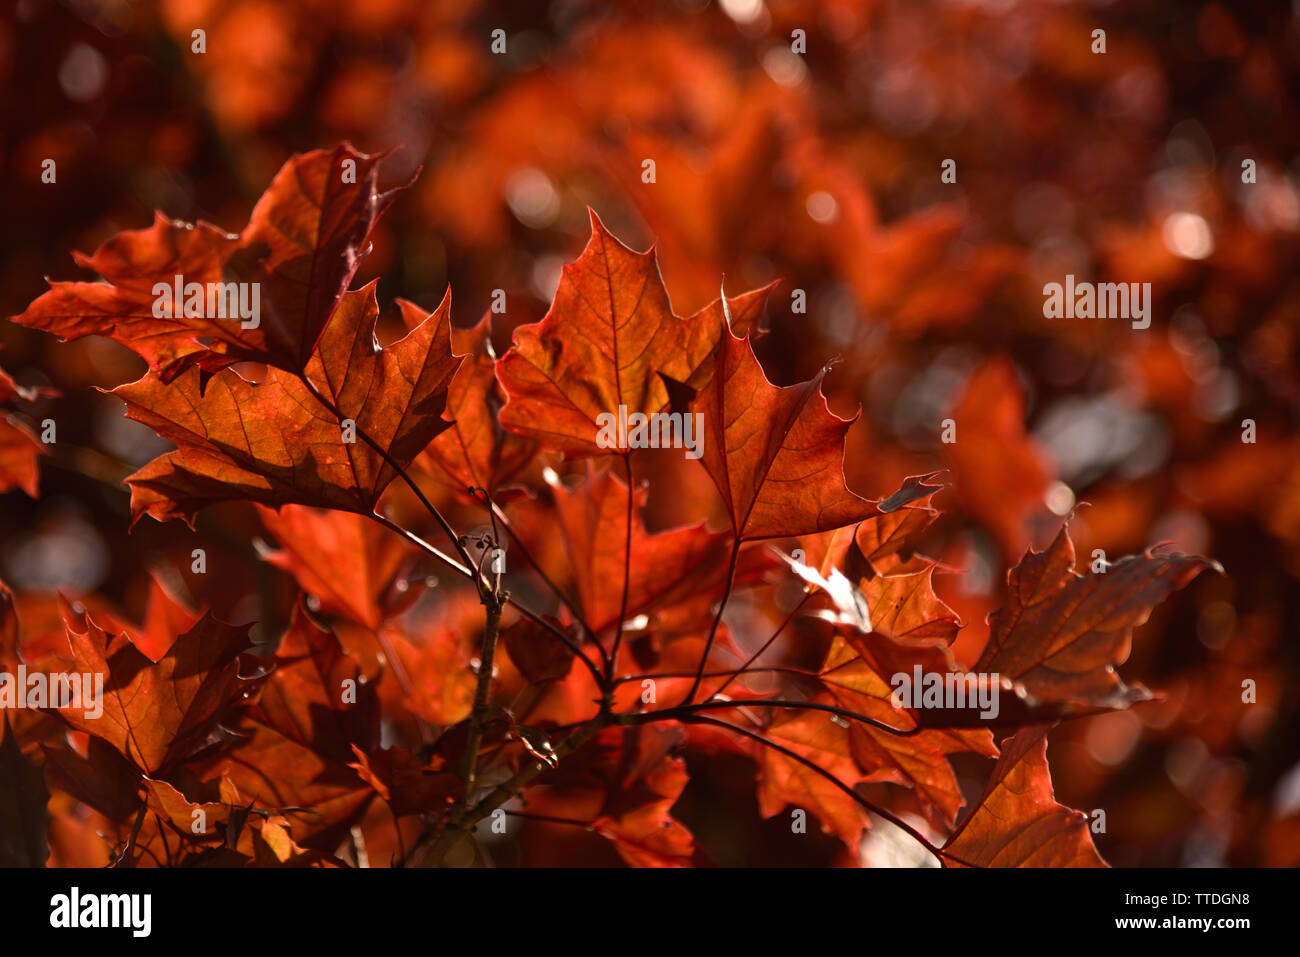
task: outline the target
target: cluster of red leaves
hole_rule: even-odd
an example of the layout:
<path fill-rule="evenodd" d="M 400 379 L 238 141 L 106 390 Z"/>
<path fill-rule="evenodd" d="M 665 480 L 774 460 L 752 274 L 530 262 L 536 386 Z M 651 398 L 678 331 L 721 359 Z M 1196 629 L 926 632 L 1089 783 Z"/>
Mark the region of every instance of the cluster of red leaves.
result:
<path fill-rule="evenodd" d="M 136 351 L 150 366 L 143 378 L 114 390 L 128 413 L 176 446 L 129 476 L 133 518 L 185 519 L 218 502 L 253 502 L 276 545 L 262 553 L 302 589 L 284 633 L 254 647 L 247 628 L 187 607 L 158 582 L 142 626 L 89 602 L 6 600 L 0 662 L 36 671 L 104 674 L 104 714 L 90 719 L 79 706 L 20 713 L 5 733 L 0 823 L 4 861 L 38 864 L 52 863 L 317 865 L 452 862 L 482 854 L 502 817 L 598 833 L 630 865 L 683 865 L 710 859 L 672 810 L 688 784 L 687 748 L 753 760 L 762 815 L 804 811 L 855 854 L 865 829 L 891 821 L 944 865 L 1101 865 L 1084 816 L 1055 802 L 1046 757 L 1046 727 L 1062 719 L 1123 709 L 1152 695 L 1115 674 L 1152 607 L 1212 563 L 1169 551 L 1146 552 L 1079 574 L 1067 529 L 1009 572 L 1005 599 L 969 661 L 954 654 L 959 619 L 931 588 L 938 563 L 919 551 L 941 481 L 922 475 L 875 501 L 849 491 L 842 467 L 850 422 L 830 411 L 818 377 L 784 388 L 771 383 L 753 350 L 766 289 L 718 299 L 687 318 L 674 314 L 654 254 L 628 249 L 592 215 L 588 248 L 563 270 L 550 310 L 493 357 L 490 317 L 474 329 L 452 329 L 449 294 L 432 314 L 399 300 L 400 339 L 382 344 L 376 283 L 350 288 L 373 226 L 396 193 L 379 191 L 378 159 L 344 147 L 292 157 L 261 198 L 239 236 L 158 217 L 150 228 L 119 234 L 82 262 L 99 281 L 57 282 L 13 321 L 70 339 L 99 334 Z M 597 444 L 598 416 L 621 409 L 646 415 L 678 411 L 703 421 L 701 468 L 714 485 L 729 527 L 648 530 L 642 514 L 656 487 L 638 478 L 639 462 L 680 452 L 636 452 Z M 150 289 L 173 278 L 261 282 L 264 320 L 256 330 L 202 316 L 154 317 Z M 1000 674 L 1005 705 L 991 723 L 970 709 L 901 708 L 891 698 L 890 676 L 914 671 Z M 970 813 L 949 757 L 965 753 L 998 759 Z M 457 532 L 424 491 L 441 482 L 481 525 Z"/>

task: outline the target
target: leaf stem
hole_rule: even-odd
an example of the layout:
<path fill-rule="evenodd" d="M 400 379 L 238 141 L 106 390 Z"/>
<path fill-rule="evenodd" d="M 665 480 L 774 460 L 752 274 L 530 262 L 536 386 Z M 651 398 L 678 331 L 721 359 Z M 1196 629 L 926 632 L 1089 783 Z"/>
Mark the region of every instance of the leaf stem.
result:
<path fill-rule="evenodd" d="M 607 686 L 612 680 L 621 643 L 628 606 L 630 585 L 632 528 L 635 499 L 635 491 L 632 472 L 630 451 L 623 458 L 627 491 L 627 499 L 623 585 L 619 617 L 615 624 L 615 632 L 611 650 L 606 659 L 606 671 L 604 685 Z"/>
<path fill-rule="evenodd" d="M 741 543 L 741 538 L 735 538 L 733 543 L 727 575 L 727 583 L 696 671 L 694 682 L 681 704 L 688 705 L 693 701 L 701 685 L 711 649 L 714 643 L 719 626 L 733 587 Z"/>
<path fill-rule="evenodd" d="M 467 566 L 471 566 L 473 561 L 460 538 L 446 519 L 409 475 L 404 468 L 395 462 L 387 451 L 363 429 L 357 423 L 355 432 L 404 481 L 456 548 L 461 560 Z M 346 418 L 332 401 L 328 399 L 303 371 L 299 374 L 299 378 L 315 399 L 341 423 Z"/>
<path fill-rule="evenodd" d="M 512 607 L 550 633 L 566 645 L 585 665 L 598 683 L 604 678 L 602 672 L 574 640 L 507 592 L 503 597 L 504 603 Z M 472 580 L 475 576 L 475 572 L 440 550 L 409 530 L 378 513 L 372 513 L 369 517 L 402 536 L 431 556 L 436 558 L 457 573 Z"/>
<path fill-rule="evenodd" d="M 595 638 L 593 631 L 577 607 L 564 593 L 545 572 L 515 532 L 503 510 L 489 498 L 486 489 L 476 489 L 482 491 L 495 518 L 506 531 L 511 540 L 528 563 L 561 604 L 567 608 L 575 621 L 595 646 L 604 665 L 607 657 L 606 651 Z M 597 673 L 598 682 L 601 676 Z"/>
<path fill-rule="evenodd" d="M 811 596 L 809 592 L 805 594 L 798 604 L 794 607 L 774 633 L 758 648 L 740 668 L 729 675 L 724 683 L 712 692 L 707 700 L 712 701 L 718 698 L 732 682 L 742 674 L 748 671 L 750 667 L 778 638 Z"/>
<path fill-rule="evenodd" d="M 901 729 L 851 710 L 824 703 L 778 699 L 736 699 L 732 700 L 711 700 L 699 703 L 681 705 L 671 708 L 617 715 L 618 724 L 637 725 L 666 720 L 682 720 L 699 711 L 742 709 L 748 707 L 770 707 L 820 711 L 858 722 L 895 736 L 908 737 L 919 734 L 922 729 L 919 725 L 911 729 Z"/>

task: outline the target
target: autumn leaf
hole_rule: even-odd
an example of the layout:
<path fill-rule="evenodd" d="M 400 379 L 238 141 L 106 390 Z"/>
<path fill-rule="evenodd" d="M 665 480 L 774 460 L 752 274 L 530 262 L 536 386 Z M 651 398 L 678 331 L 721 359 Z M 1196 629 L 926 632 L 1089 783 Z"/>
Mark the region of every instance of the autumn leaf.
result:
<path fill-rule="evenodd" d="M 618 788 L 610 793 L 600 814 L 592 823 L 593 829 L 612 843 L 622 858 L 632 867 L 688 866 L 691 862 L 694 844 L 692 836 L 685 826 L 671 817 L 671 810 L 688 782 L 686 763 L 681 757 L 652 757 L 648 760 L 644 757 L 626 773 Z"/>
<path fill-rule="evenodd" d="M 66 617 L 68 639 L 77 673 L 103 675 L 102 716 L 94 716 L 86 700 L 58 709 L 62 719 L 74 728 L 105 740 L 146 774 L 157 777 L 201 747 L 217 723 L 230 715 L 258 687 L 261 678 L 240 676 L 240 657 L 250 646 L 246 628 L 232 627 L 206 614 L 191 630 L 177 638 L 163 657 L 154 663 L 124 635 L 108 635 L 89 617 L 71 612 Z"/>
<path fill-rule="evenodd" d="M 722 587 L 728 552 L 728 536 L 707 531 L 703 524 L 649 533 L 640 516 L 648 491 L 640 487 L 632 498 L 631 548 L 627 549 L 628 486 L 610 470 L 598 471 L 589 465 L 583 480 L 575 488 L 553 487 L 551 508 L 536 500 L 515 502 L 508 510 L 517 534 L 547 572 L 559 580 L 573 580 L 585 622 L 596 632 L 617 623 L 622 603 L 625 565 L 629 574 L 626 618 L 653 613 L 660 607 L 679 607 L 693 597 Z M 566 568 L 547 559 L 546 542 L 554 539 L 558 526 Z"/>
<path fill-rule="evenodd" d="M 283 166 L 255 207 L 243 232 L 235 237 L 207 223 L 184 224 L 157 213 L 152 227 L 114 235 L 91 256 L 76 254 L 77 263 L 101 276 L 104 282 L 59 282 L 12 321 L 56 334 L 66 340 L 94 334 L 107 336 L 138 352 L 167 383 L 196 363 L 211 373 L 243 359 L 262 362 L 295 373 L 307 365 L 319 337 L 342 300 L 365 253 L 372 227 L 398 193 L 377 191 L 378 166 L 383 157 L 361 154 L 345 143 L 333 150 L 296 155 Z M 218 283 L 257 284 L 260 314 L 256 325 L 238 315 L 222 317 L 211 313 L 207 288 Z M 203 287 L 203 302 L 167 300 L 173 309 L 160 309 L 158 284 L 174 289 L 176 277 Z M 251 286 L 241 291 L 251 306 Z"/>
<path fill-rule="evenodd" d="M 367 750 L 378 747 L 378 711 L 373 688 L 369 687 L 356 660 L 347 653 L 333 633 L 314 624 L 300 602 L 273 658 L 274 670 L 266 680 L 255 704 L 249 710 L 249 717 L 322 756 L 345 763 L 352 758 L 352 746 L 357 743 Z"/>
<path fill-rule="evenodd" d="M 559 640 L 541 625 L 528 618 L 522 618 L 501 630 L 501 641 L 511 661 L 531 684 L 538 685 L 564 678 L 568 673 L 575 655 L 570 646 Z M 564 626 L 556 619 L 546 618 L 549 623 L 562 631 Z"/>
<path fill-rule="evenodd" d="M 955 613 L 937 597 L 933 589 L 934 565 L 924 565 L 916 570 L 901 570 L 896 574 L 878 575 L 869 580 L 860 580 L 859 585 L 874 616 L 873 630 L 884 634 L 906 645 L 925 640 L 932 640 L 947 645 L 951 644 L 960 626 Z"/>
<path fill-rule="evenodd" d="M 904 564 L 897 553 L 913 548 L 914 538 L 934 519 L 928 507 L 912 507 L 907 503 L 928 498 L 936 488 L 925 484 L 931 476 L 908 477 L 901 488 L 880 502 L 881 514 L 860 522 L 857 527 L 802 539 L 813 553 L 803 552 L 807 561 L 775 551 L 809 589 L 818 589 L 829 597 L 834 610 L 819 610 L 813 614 L 864 633 L 879 631 L 898 639 L 936 638 L 951 644 L 960 625 L 954 613 L 935 596 L 931 582 L 936 563 L 918 557 Z M 889 558 L 894 574 L 879 574 L 875 565 Z"/>
<path fill-rule="evenodd" d="M 864 778 L 853 756 L 847 722 L 823 711 L 799 710 L 778 714 L 763 731 L 765 737 L 803 757 L 823 773 L 774 749 L 756 744 L 752 752 L 760 767 L 758 794 L 760 814 L 771 817 L 792 806 L 816 817 L 825 831 L 833 833 L 848 846 L 855 848 L 868 822 L 863 805 L 836 785 L 832 778 L 852 787 Z"/>
<path fill-rule="evenodd" d="M 897 674 L 912 676 L 917 666 L 925 673 L 947 674 L 961 671 L 948 649 L 959 624 L 951 610 L 934 594 L 931 584 L 932 565 L 907 573 L 862 579 L 854 590 L 860 603 L 873 610 L 870 629 L 846 628 L 832 642 L 818 675 L 836 705 L 879 723 L 883 727 L 854 721 L 845 726 L 849 751 L 865 780 L 894 782 L 912 789 L 920 810 L 938 827 L 951 826 L 964 800 L 947 756 L 954 753 L 996 754 L 990 732 L 986 728 L 958 729 L 919 727 L 919 715 L 893 701 Z"/>
<path fill-rule="evenodd" d="M 40 456 L 49 454 L 48 450 L 25 424 L 9 414 L 0 413 L 0 492 L 19 487 L 32 498 L 37 498 L 39 491 L 39 471 L 38 464 Z"/>
<path fill-rule="evenodd" d="M 501 486 L 515 478 L 532 462 L 538 450 L 536 442 L 505 430 L 498 417 L 505 400 L 496 375 L 496 358 L 490 342 L 491 317 L 488 313 L 473 329 L 452 329 L 453 348 L 458 355 L 467 355 L 448 386 L 447 405 L 444 415 L 453 425 L 436 437 L 414 464 L 413 469 L 436 475 L 463 494 L 470 486 L 497 493 Z"/>
<path fill-rule="evenodd" d="M 328 405 L 319 402 L 301 379 L 281 370 L 269 369 L 261 382 L 254 384 L 229 371 L 217 377 L 201 391 L 198 371 L 190 370 L 167 387 L 152 373 L 111 393 L 126 401 L 128 416 L 144 423 L 179 446 L 130 476 L 133 515 L 149 514 L 161 521 L 179 517 L 191 522 L 198 509 L 215 502 L 242 498 L 273 506 L 296 503 L 368 513 L 397 473 L 361 436 L 368 436 L 399 467 L 405 468 L 447 424 L 442 418 L 446 389 L 459 361 L 450 354 L 449 299 L 403 339 L 381 350 L 372 334 L 378 313 L 374 283 L 346 295 L 305 371 Z M 356 435 L 347 440 L 343 419 L 353 420 Z"/>
<path fill-rule="evenodd" d="M 139 650 L 152 660 L 158 661 L 164 657 L 178 636 L 190 630 L 202 617 L 201 613 L 190 607 L 176 592 L 174 585 L 155 574 L 150 576 L 150 589 L 147 597 L 143 622 L 137 627 L 114 618 L 109 626 L 123 632 Z"/>
<path fill-rule="evenodd" d="M 849 722 L 845 729 L 849 751 L 862 775 L 870 781 L 888 781 L 913 789 L 919 809 L 938 827 L 951 826 L 965 801 L 948 759 L 949 754 L 968 752 L 990 756 L 997 755 L 988 729 L 920 728 L 916 714 L 895 704 L 891 697 L 895 688 L 893 676 L 902 673 L 910 677 L 918 664 L 925 673 L 943 674 L 958 671 L 942 637 L 902 642 L 883 634 L 836 636 L 818 675 L 834 704 L 900 732 L 858 722 Z"/>
<path fill-rule="evenodd" d="M 0 580 L 0 671 L 14 672 L 21 661 L 20 652 L 20 625 L 12 590 L 4 582 Z"/>
<path fill-rule="evenodd" d="M 341 615 L 372 630 L 379 628 L 385 619 L 419 596 L 419 589 L 407 587 L 404 575 L 411 571 L 415 559 L 414 550 L 399 536 L 368 517 L 351 513 L 316 509 L 295 505 L 286 505 L 277 510 L 258 505 L 259 518 L 281 548 L 264 547 L 262 559 L 293 576 L 300 588 L 319 602 L 319 610 L 326 615 Z"/>
<path fill-rule="evenodd" d="M 230 807 L 220 802 L 194 802 L 169 782 L 145 777 L 143 781 L 146 806 L 157 815 L 159 820 L 188 841 L 203 843 L 221 842 L 225 837 L 223 831 L 230 818 Z"/>
<path fill-rule="evenodd" d="M 49 450 L 25 423 L 9 413 L 0 413 L 0 492 L 20 487 L 32 498 L 37 498 L 39 481 L 38 461 L 40 456 L 49 454 Z M 19 386 L 6 371 L 0 368 L 0 403 L 17 398 L 31 401 L 39 396 L 57 394 L 48 389 L 29 389 Z"/>
<path fill-rule="evenodd" d="M 179 635 L 189 631 L 202 617 L 202 611 L 193 609 L 180 595 L 174 576 L 155 570 L 147 577 L 143 621 L 132 621 L 116 604 L 94 596 L 86 596 L 76 601 L 81 613 L 90 615 L 106 633 L 121 634 L 151 661 L 161 660 Z M 12 647 L 31 670 L 56 671 L 71 670 L 73 666 L 66 631 L 67 602 L 58 595 L 45 595 L 25 593 L 19 606 L 15 608 L 11 619 L 13 642 Z M 4 660 L 6 641 L 0 637 L 0 665 Z M 22 611 L 23 628 L 19 629 L 17 622 L 19 607 Z"/>
<path fill-rule="evenodd" d="M 305 867 L 330 868 L 347 867 L 346 863 L 331 854 L 300 846 L 293 838 L 292 823 L 287 817 L 280 815 L 269 815 L 253 833 L 251 865 L 262 867 Z"/>
<path fill-rule="evenodd" d="M 400 696 L 403 708 L 436 725 L 450 725 L 461 721 L 470 714 L 476 684 L 472 657 L 471 637 L 451 628 L 435 625 L 416 634 L 408 634 L 402 629 L 394 629 L 388 636 L 395 654 L 409 678 L 411 691 Z"/>
<path fill-rule="evenodd" d="M 877 505 L 850 492 L 845 485 L 842 468 L 844 437 L 852 423 L 831 413 L 819 388 L 826 369 L 807 382 L 785 388 L 773 386 L 765 375 L 747 339 L 739 339 L 729 333 L 719 340 L 713 371 L 691 403 L 691 412 L 704 415 L 702 462 L 721 495 L 737 539 L 757 539 L 800 535 L 828 530 L 863 520 L 879 512 Z"/>
<path fill-rule="evenodd" d="M 119 823 L 126 821 L 138 811 L 141 799 L 139 793 L 143 777 L 139 769 L 105 740 L 91 735 L 85 735 L 85 754 L 70 747 L 44 747 L 46 775 L 51 784 L 97 810 L 111 821 Z"/>
<path fill-rule="evenodd" d="M 463 794 L 464 784 L 454 772 L 422 763 L 417 756 L 408 750 L 399 748 L 376 749 L 368 754 L 353 744 L 356 762 L 351 765 L 391 808 L 394 815 L 398 817 L 443 810 L 455 799 Z"/>
<path fill-rule="evenodd" d="M 333 633 L 314 624 L 299 604 L 273 660 L 274 670 L 266 679 L 260 695 L 236 729 L 242 740 L 230 753 L 216 755 L 201 768 L 207 780 L 224 779 L 260 808 L 279 810 L 294 822 L 296 839 L 306 847 L 327 851 L 364 811 L 375 792 L 356 774 L 354 745 L 368 752 L 379 747 L 378 707 L 374 690 L 362 677 L 358 662 L 346 653 Z"/>
<path fill-rule="evenodd" d="M 233 752 L 217 756 L 199 767 L 208 779 L 228 778 L 247 799 L 264 809 L 278 809 L 294 823 L 296 838 L 303 846 L 320 850 L 333 849 L 365 811 L 376 793 L 346 762 L 323 756 L 296 740 L 299 736 L 283 732 L 264 724 L 253 722 L 239 728 L 247 737 Z"/>
<path fill-rule="evenodd" d="M 599 416 L 640 413 L 648 415 L 666 410 L 670 399 L 661 375 L 690 386 L 699 385 L 724 327 L 722 310 L 717 303 L 684 320 L 673 313 L 653 252 L 635 253 L 612 236 L 592 211 L 592 238 L 578 260 L 565 266 L 551 308 L 539 323 L 516 328 L 512 348 L 497 362 L 497 376 L 508 397 L 499 417 L 502 426 L 571 457 L 626 453 L 598 445 Z M 747 319 L 754 301 L 751 295 L 743 300 Z"/>
<path fill-rule="evenodd" d="M 757 338 L 765 334 L 766 330 L 762 325 L 769 297 L 779 282 L 773 281 L 765 286 L 733 296 L 727 296 L 724 290 L 719 297 L 711 302 L 692 318 L 698 321 L 702 315 L 710 315 L 709 324 L 718 323 L 721 328 L 729 328 L 733 335 L 742 338 Z"/>
<path fill-rule="evenodd" d="M 824 727 L 811 715 L 791 727 L 812 727 L 822 739 L 843 738 L 863 780 L 897 783 L 912 789 L 919 809 L 937 827 L 951 826 L 965 800 L 946 756 L 953 753 L 996 754 L 989 730 L 920 726 L 919 715 L 893 701 L 897 674 L 911 678 L 915 668 L 940 675 L 961 672 L 948 648 L 960 627 L 955 614 L 934 593 L 931 580 L 935 565 L 916 559 L 916 567 L 890 575 L 859 576 L 856 583 L 833 566 L 826 578 L 818 570 L 785 555 L 788 564 L 809 586 L 824 591 L 834 608 L 809 612 L 839 626 L 817 676 L 830 697 L 820 703 L 836 705 L 876 724 L 855 720 L 842 722 L 843 735 Z M 841 797 L 827 791 L 828 808 L 838 808 L 837 816 L 849 816 Z M 803 775 L 808 769 L 791 768 L 789 772 Z M 774 763 L 780 756 L 763 759 Z"/>
<path fill-rule="evenodd" d="M 854 526 L 847 526 L 827 532 L 801 536 L 798 544 L 804 553 L 803 562 L 827 579 L 835 569 L 840 569 L 851 582 L 895 570 L 912 559 L 924 535 L 939 516 L 939 512 L 930 503 L 934 494 L 944 486 L 936 482 L 939 472 L 924 475 L 908 477 L 898 490 L 879 503 L 881 514 L 871 516 Z"/>
<path fill-rule="evenodd" d="M 1133 629 L 1146 621 L 1153 607 L 1206 569 L 1219 566 L 1203 558 L 1165 551 L 1129 556 L 1106 566 L 1104 571 L 1074 572 L 1075 550 L 1065 525 L 1044 552 L 1027 551 L 1020 564 L 1008 573 L 1005 604 L 990 617 L 990 638 L 973 671 L 1014 678 L 1026 706 L 1038 714 L 1121 708 L 1152 697 L 1146 687 L 1125 685 L 1114 670 L 1128 658 Z"/>
<path fill-rule="evenodd" d="M 1008 867 L 1106 867 L 1093 844 L 1086 815 L 1056 803 L 1047 763 L 1047 725 L 1026 727 L 1002 743 L 1002 754 L 977 805 L 944 845 L 941 856 L 945 866 Z"/>
<path fill-rule="evenodd" d="M 687 783 L 686 763 L 671 751 L 683 739 L 680 726 L 605 729 L 592 743 L 561 764 L 558 772 L 550 776 L 545 785 L 531 788 L 524 794 L 529 814 L 588 822 L 591 829 L 609 841 L 627 864 L 637 867 L 677 867 L 690 865 L 694 848 L 693 837 L 683 824 L 671 816 L 671 809 Z"/>

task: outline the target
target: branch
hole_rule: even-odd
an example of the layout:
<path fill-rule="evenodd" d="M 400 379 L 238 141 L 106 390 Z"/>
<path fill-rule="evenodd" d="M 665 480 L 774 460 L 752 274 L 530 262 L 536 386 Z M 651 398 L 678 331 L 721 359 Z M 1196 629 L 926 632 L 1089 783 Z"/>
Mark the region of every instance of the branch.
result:
<path fill-rule="evenodd" d="M 418 536 L 381 514 L 373 513 L 369 517 L 402 536 L 412 543 L 462 576 L 473 580 L 476 573 L 467 567 Z M 603 679 L 603 674 L 585 653 L 570 637 L 518 600 L 507 594 L 504 599 L 506 603 L 565 643 L 586 666 L 598 683 Z"/>
<path fill-rule="evenodd" d="M 612 680 L 614 685 L 649 679 L 687 678 L 696 676 L 696 670 L 688 671 L 662 672 L 652 672 L 631 674 L 618 677 Z M 748 668 L 748 673 L 758 673 L 767 672 L 787 674 L 811 678 L 819 678 L 819 673 L 806 669 L 790 666 L 766 666 L 761 668 Z M 726 677 L 736 673 L 733 669 L 704 672 L 704 677 Z"/>
<path fill-rule="evenodd" d="M 113 863 L 114 868 L 135 866 L 135 862 L 129 858 L 135 849 L 137 840 L 145 817 L 148 810 L 147 802 L 142 804 L 137 815 L 131 832 L 127 842 L 121 853 Z"/>
<path fill-rule="evenodd" d="M 455 546 L 460 557 L 459 562 L 386 517 L 375 513 L 371 516 L 474 582 L 482 598 L 485 579 L 481 571 L 471 570 L 474 563 L 461 540 L 441 513 L 404 469 L 372 438 L 358 426 L 356 432 L 406 484 L 436 521 Z M 507 598 L 509 604 L 565 642 L 592 672 L 598 683 L 604 683 L 605 677 L 577 644 L 538 615 L 518 602 Z M 325 397 L 303 372 L 299 377 L 313 397 L 341 422 L 344 417 L 335 405 Z M 605 651 L 601 648 L 602 658 Z"/>
<path fill-rule="evenodd" d="M 517 811 L 505 810 L 505 815 L 525 820 L 546 823 L 576 826 L 591 831 L 594 822 L 583 820 Z"/>
<path fill-rule="evenodd" d="M 498 595 L 485 596 L 486 620 L 482 650 L 480 655 L 475 696 L 471 716 L 462 774 L 465 784 L 465 801 L 469 799 L 475 782 L 478 752 L 486 722 L 500 621 L 503 604 Z"/>
<path fill-rule="evenodd" d="M 412 850 L 412 857 L 437 833 L 437 839 L 422 858 L 432 864 L 439 864 L 461 834 L 467 833 L 477 824 L 548 768 L 547 764 L 535 758 L 530 758 L 525 765 L 508 780 L 492 790 L 471 809 L 450 819 L 440 833 L 428 829 Z M 558 761 L 571 754 L 611 723 L 613 718 L 603 707 L 601 713 L 577 729 L 553 749 L 552 760 Z"/>
<path fill-rule="evenodd" d="M 493 502 L 484 488 L 471 488 L 471 494 L 482 491 L 495 521 L 499 521 L 519 552 L 561 604 L 568 609 L 574 620 L 582 629 L 596 647 L 604 664 L 607 658 L 606 650 L 595 639 L 594 633 L 580 611 L 575 605 L 544 571 L 515 532 L 503 510 Z M 570 645 L 576 650 L 577 645 Z M 599 682 L 601 676 L 596 674 Z"/>

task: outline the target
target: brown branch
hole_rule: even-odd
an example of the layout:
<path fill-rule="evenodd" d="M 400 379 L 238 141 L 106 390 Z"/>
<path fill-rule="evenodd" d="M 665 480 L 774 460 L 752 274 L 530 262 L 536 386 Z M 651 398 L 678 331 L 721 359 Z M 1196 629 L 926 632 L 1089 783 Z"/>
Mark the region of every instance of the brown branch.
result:
<path fill-rule="evenodd" d="M 482 648 L 479 661 L 476 689 L 463 763 L 462 777 L 465 783 L 465 800 L 468 801 L 475 783 L 478 752 L 487 717 L 495 653 L 498 641 L 500 620 L 503 604 L 497 595 L 486 597 L 486 622 Z"/>
<path fill-rule="evenodd" d="M 475 572 L 412 532 L 382 515 L 374 512 L 370 517 L 391 530 L 401 535 L 409 541 L 459 574 L 472 580 L 475 576 Z M 505 603 L 509 605 L 559 639 L 583 662 L 599 683 L 603 678 L 602 672 L 570 637 L 547 621 L 540 615 L 507 593 Z"/>
<path fill-rule="evenodd" d="M 441 830 L 427 829 L 412 850 L 411 856 L 415 857 L 427 843 L 437 835 L 427 852 L 421 855 L 422 861 L 437 866 L 462 834 L 466 834 L 480 821 L 526 786 L 550 766 L 531 756 L 522 768 L 509 779 L 495 788 L 469 810 L 450 819 Z M 552 760 L 558 761 L 571 754 L 611 723 L 612 717 L 603 705 L 602 710 L 596 717 L 582 725 L 553 749 Z"/>
<path fill-rule="evenodd" d="M 471 488 L 471 494 L 482 491 L 495 521 L 499 521 L 509 537 L 523 557 L 542 581 L 564 607 L 568 609 L 574 620 L 594 644 L 601 657 L 602 664 L 606 663 L 607 653 L 595 638 L 593 631 L 576 605 L 545 572 L 515 532 L 504 511 L 491 500 L 486 489 L 480 488 Z M 602 675 L 596 674 L 598 682 Z"/>

